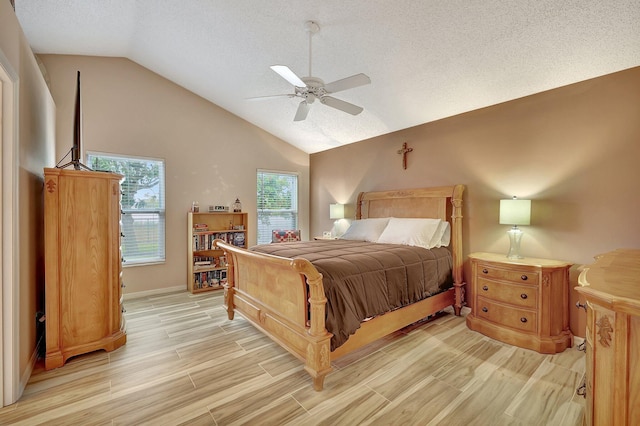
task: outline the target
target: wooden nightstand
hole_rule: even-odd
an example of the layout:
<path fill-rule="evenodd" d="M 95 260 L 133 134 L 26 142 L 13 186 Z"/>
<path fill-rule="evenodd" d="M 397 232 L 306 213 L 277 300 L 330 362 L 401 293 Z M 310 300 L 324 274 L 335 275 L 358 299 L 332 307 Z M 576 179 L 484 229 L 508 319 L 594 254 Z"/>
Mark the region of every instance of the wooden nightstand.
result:
<path fill-rule="evenodd" d="M 572 345 L 572 334 L 569 328 L 569 270 L 571 263 L 553 260 L 531 258 L 509 259 L 503 254 L 483 253 L 474 253 L 469 256 L 471 263 L 471 276 L 473 292 L 473 310 L 467 317 L 467 324 L 470 329 L 503 342 L 544 353 L 554 353 L 561 352 Z"/>

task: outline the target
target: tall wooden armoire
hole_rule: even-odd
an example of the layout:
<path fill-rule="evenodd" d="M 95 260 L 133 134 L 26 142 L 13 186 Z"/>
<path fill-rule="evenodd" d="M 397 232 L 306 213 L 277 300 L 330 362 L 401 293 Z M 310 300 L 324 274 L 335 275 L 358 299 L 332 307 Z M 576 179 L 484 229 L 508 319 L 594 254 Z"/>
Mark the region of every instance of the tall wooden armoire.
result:
<path fill-rule="evenodd" d="M 126 338 L 122 302 L 122 261 L 120 247 L 120 229 L 121 199 L 120 182 L 124 176 L 112 173 L 66 169 L 45 168 L 45 211 L 45 280 L 46 350 L 45 369 L 61 367 L 70 357 L 100 349 L 111 351 L 125 344 Z"/>

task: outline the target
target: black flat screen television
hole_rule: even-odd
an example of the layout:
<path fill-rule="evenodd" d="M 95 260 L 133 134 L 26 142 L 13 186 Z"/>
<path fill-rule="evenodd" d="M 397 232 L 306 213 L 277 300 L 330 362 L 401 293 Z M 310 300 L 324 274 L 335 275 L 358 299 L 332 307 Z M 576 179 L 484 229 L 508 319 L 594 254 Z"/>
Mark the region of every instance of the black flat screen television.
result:
<path fill-rule="evenodd" d="M 74 114 L 73 143 L 71 150 L 71 161 L 62 166 L 57 165 L 58 168 L 64 168 L 73 165 L 74 169 L 79 170 L 83 169 L 90 170 L 90 168 L 81 163 L 82 141 L 82 115 L 81 92 L 81 86 L 80 71 L 77 71 L 77 80 L 75 104 Z"/>

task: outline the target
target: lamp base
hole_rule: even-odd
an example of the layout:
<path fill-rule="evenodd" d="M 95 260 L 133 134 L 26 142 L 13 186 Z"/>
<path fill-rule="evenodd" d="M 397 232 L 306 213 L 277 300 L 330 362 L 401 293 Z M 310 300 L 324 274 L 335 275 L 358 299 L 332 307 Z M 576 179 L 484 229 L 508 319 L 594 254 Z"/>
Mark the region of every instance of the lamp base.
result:
<path fill-rule="evenodd" d="M 349 226 L 349 222 L 347 220 L 343 219 L 339 219 L 334 222 L 334 225 L 331 231 L 331 233 L 332 237 L 337 238 L 341 237 L 346 231 Z"/>
<path fill-rule="evenodd" d="M 517 226 L 515 226 L 508 231 L 507 231 L 510 241 L 510 248 L 506 258 L 513 259 L 520 259 L 524 258 L 520 253 L 520 245 L 523 233 Z"/>

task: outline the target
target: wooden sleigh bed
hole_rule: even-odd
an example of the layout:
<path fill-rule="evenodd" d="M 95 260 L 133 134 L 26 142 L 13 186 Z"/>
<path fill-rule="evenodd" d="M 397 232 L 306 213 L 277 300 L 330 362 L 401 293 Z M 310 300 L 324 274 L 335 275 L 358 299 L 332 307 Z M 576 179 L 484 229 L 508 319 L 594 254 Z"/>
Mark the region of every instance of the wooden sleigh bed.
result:
<path fill-rule="evenodd" d="M 372 318 L 360 324 L 360 328 L 342 345 L 331 351 L 330 341 L 333 335 L 325 328 L 325 305 L 327 301 L 323 284 L 323 277 L 309 260 L 302 258 L 285 258 L 239 248 L 219 240 L 215 240 L 215 245 L 224 250 L 227 257 L 228 267 L 228 281 L 224 288 L 225 306 L 229 319 L 233 319 L 236 310 L 252 324 L 305 363 L 305 369 L 312 378 L 315 390 L 322 390 L 325 376 L 332 370 L 331 361 L 366 345 L 378 339 L 452 305 L 457 316 L 464 304 L 463 260 L 462 255 L 462 197 L 464 186 L 456 185 L 444 187 L 360 193 L 357 200 L 356 219 L 395 217 L 400 218 L 434 218 L 450 222 L 451 239 L 448 248 L 451 253 L 453 287 L 425 299 Z"/>

